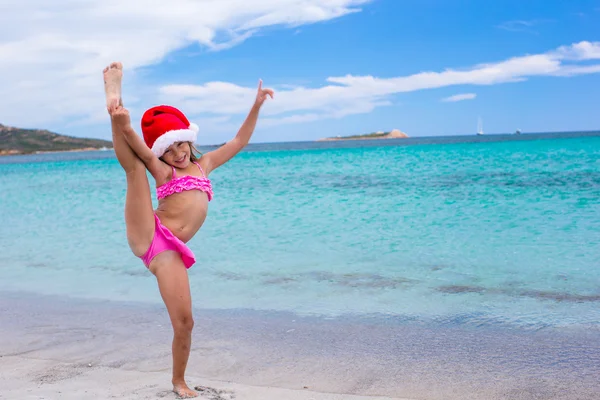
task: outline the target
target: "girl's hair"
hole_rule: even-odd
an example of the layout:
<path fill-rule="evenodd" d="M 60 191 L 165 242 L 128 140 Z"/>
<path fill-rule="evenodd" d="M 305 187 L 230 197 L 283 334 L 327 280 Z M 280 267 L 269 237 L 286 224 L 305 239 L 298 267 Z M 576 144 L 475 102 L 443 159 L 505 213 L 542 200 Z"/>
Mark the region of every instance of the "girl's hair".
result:
<path fill-rule="evenodd" d="M 190 161 L 194 162 L 198 161 L 202 154 L 194 145 L 192 142 L 188 142 L 190 146 Z M 198 153 L 199 155 L 199 156 L 197 155 Z"/>

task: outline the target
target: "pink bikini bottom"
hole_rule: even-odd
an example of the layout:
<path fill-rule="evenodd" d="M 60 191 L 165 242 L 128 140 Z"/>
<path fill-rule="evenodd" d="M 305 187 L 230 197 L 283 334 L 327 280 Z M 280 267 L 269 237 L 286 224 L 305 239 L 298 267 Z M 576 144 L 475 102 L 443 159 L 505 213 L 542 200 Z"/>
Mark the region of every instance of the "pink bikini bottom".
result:
<path fill-rule="evenodd" d="M 141 258 L 147 268 L 149 266 L 151 261 L 159 254 L 165 251 L 171 250 L 179 253 L 186 268 L 189 269 L 195 262 L 195 256 L 185 243 L 171 233 L 160 221 L 157 215 L 155 213 L 155 233 L 151 244 L 146 253 Z"/>

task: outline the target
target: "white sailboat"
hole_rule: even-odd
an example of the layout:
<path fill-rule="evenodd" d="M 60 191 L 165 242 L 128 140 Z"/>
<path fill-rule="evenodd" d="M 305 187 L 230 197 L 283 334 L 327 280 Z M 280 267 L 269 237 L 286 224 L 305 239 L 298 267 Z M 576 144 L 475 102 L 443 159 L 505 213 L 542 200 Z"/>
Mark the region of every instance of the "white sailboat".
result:
<path fill-rule="evenodd" d="M 483 127 L 482 119 L 480 117 L 478 120 L 477 135 L 482 135 L 484 134 Z"/>

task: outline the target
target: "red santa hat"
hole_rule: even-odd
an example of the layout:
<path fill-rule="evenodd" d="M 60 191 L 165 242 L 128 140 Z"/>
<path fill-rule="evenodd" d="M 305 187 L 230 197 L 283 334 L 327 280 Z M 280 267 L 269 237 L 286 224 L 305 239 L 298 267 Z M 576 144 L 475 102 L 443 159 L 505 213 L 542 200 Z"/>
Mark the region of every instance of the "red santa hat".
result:
<path fill-rule="evenodd" d="M 194 143 L 197 138 L 197 134 L 199 129 L 197 125 L 189 122 L 185 115 L 179 109 L 166 105 L 149 108 L 144 114 L 141 121 L 141 125 L 144 139 L 147 145 L 158 158 L 164 154 L 168 147 L 177 142 L 188 141 Z"/>

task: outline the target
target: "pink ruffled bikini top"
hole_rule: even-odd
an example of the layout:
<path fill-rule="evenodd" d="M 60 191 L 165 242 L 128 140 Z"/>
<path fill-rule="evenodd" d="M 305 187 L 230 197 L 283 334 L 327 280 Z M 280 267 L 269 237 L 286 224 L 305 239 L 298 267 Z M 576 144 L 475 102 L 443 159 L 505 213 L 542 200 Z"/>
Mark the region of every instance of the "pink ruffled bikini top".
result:
<path fill-rule="evenodd" d="M 199 190 L 206 193 L 209 201 L 213 198 L 213 192 L 211 182 L 205 175 L 202 169 L 198 163 L 194 162 L 200 170 L 202 177 L 192 176 L 187 175 L 187 176 L 176 177 L 176 172 L 173 166 L 172 178 L 171 180 L 157 188 L 157 196 L 158 200 L 162 199 L 175 193 L 191 190 Z"/>

